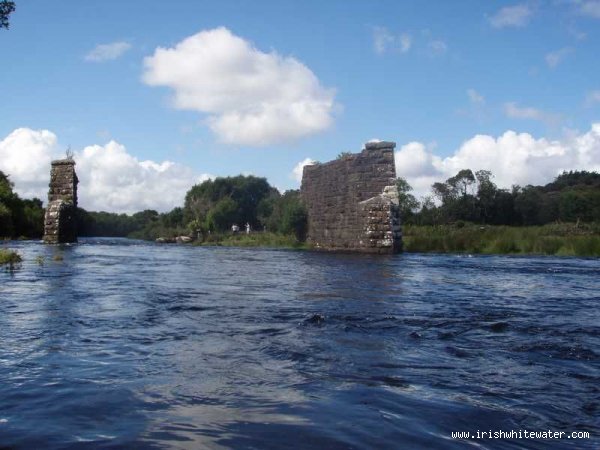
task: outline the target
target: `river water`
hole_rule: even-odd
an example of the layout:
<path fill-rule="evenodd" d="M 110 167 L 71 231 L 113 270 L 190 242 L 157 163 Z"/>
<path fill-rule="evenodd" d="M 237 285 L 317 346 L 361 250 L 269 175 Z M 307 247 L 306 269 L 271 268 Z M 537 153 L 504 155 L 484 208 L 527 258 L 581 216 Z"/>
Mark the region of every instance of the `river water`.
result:
<path fill-rule="evenodd" d="M 9 242 L 25 259 L 15 271 L 0 270 L 0 448 L 246 448 L 251 449 L 316 448 L 338 449 L 355 448 L 461 449 L 466 448 L 600 448 L 600 259 L 405 254 L 393 256 L 346 255 L 279 250 L 157 245 L 134 240 L 88 239 L 74 246 L 48 246 L 35 242 Z M 590 439 L 451 439 L 452 431 L 588 431 Z"/>

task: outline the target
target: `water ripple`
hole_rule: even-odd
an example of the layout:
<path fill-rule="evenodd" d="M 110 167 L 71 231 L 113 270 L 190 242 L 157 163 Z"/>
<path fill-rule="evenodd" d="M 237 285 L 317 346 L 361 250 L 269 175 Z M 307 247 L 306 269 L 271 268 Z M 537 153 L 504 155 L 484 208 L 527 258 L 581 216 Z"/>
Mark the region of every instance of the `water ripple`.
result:
<path fill-rule="evenodd" d="M 592 439 L 583 441 L 483 440 L 468 442 L 481 448 L 593 448 L 599 446 L 600 428 L 600 260 L 571 258 L 429 255 L 367 256 L 271 250 L 169 246 L 123 239 L 89 239 L 72 246 L 47 246 L 33 242 L 10 243 L 25 257 L 21 269 L 0 274 L 0 447 L 15 448 L 399 448 L 465 448 L 466 442 L 451 439 L 450 431 L 505 430 L 590 431 Z"/>

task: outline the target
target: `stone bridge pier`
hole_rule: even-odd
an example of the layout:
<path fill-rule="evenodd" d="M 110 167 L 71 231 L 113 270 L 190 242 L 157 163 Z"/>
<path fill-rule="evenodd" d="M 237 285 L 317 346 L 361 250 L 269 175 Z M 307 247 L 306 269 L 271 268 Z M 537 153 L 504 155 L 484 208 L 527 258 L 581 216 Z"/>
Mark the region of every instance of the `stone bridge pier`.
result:
<path fill-rule="evenodd" d="M 355 154 L 344 154 L 336 160 L 320 164 L 308 165 L 304 167 L 301 190 L 301 195 L 308 212 L 308 242 L 318 249 L 327 250 L 372 253 L 396 253 L 402 251 L 402 240 L 394 157 L 395 142 L 368 142 L 362 152 Z"/>
<path fill-rule="evenodd" d="M 70 158 L 53 161 L 51 165 L 51 176 L 48 197 L 48 204 L 46 210 L 44 222 L 44 235 L 43 239 L 45 243 L 66 243 L 77 242 L 77 188 L 78 180 L 75 170 L 75 161 Z"/>

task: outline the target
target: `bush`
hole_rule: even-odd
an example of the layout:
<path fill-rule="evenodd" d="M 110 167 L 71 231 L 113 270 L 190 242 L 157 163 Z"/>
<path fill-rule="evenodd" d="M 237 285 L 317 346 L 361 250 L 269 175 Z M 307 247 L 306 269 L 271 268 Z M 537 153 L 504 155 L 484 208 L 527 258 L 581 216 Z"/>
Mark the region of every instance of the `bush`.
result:
<path fill-rule="evenodd" d="M 4 249 L 0 249 L 0 265 L 8 265 L 11 270 L 17 265 L 22 262 L 22 258 L 17 252 L 10 250 Z"/>

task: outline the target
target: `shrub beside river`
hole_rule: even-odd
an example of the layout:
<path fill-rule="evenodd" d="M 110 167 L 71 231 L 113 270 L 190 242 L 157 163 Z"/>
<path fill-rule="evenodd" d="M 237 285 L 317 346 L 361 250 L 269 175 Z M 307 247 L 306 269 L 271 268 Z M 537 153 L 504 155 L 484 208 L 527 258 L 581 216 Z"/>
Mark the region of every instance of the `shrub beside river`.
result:
<path fill-rule="evenodd" d="M 489 226 L 459 223 L 452 225 L 424 226 L 407 225 L 403 227 L 404 248 L 406 252 L 459 253 L 482 254 L 534 254 L 564 256 L 600 256 L 600 224 L 551 224 L 540 226 L 521 227 L 501 226 Z"/>
<path fill-rule="evenodd" d="M 6 249 L 0 249 L 0 266 L 6 265 L 10 268 L 13 268 L 14 266 L 22 261 L 22 259 L 20 255 L 14 251 Z"/>

